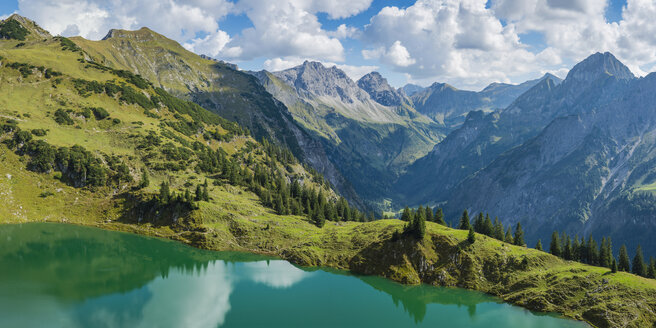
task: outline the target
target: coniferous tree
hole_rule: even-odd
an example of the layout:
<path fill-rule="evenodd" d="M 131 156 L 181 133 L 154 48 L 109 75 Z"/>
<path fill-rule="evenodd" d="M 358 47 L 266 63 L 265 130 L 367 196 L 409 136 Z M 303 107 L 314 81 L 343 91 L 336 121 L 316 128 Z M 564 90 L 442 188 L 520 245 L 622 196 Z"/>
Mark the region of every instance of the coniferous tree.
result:
<path fill-rule="evenodd" d="M 621 271 L 630 272 L 630 262 L 626 246 L 622 245 L 619 253 L 618 270 Z"/>
<path fill-rule="evenodd" d="M 646 276 L 647 272 L 644 261 L 642 250 L 640 245 L 639 244 L 636 250 L 636 254 L 634 257 L 632 265 L 632 273 L 633 273 L 640 276 Z"/>
<path fill-rule="evenodd" d="M 162 182 L 160 185 L 159 199 L 161 204 L 165 205 L 169 203 L 170 201 L 171 195 L 169 187 L 169 184 L 166 182 Z"/>
<path fill-rule="evenodd" d="M 433 209 L 428 206 L 426 206 L 425 211 L 425 220 L 431 222 L 434 220 L 434 216 Z"/>
<path fill-rule="evenodd" d="M 649 263 L 648 262 L 648 267 L 646 277 L 652 279 L 656 278 L 656 268 L 654 265 L 654 260 L 652 257 Z"/>
<path fill-rule="evenodd" d="M 438 208 L 434 218 L 435 222 L 442 225 L 446 226 L 446 222 L 445 222 L 442 208 Z"/>
<path fill-rule="evenodd" d="M 525 244 L 524 237 L 524 233 L 521 226 L 521 223 L 518 222 L 516 226 L 515 232 L 513 240 L 514 244 L 518 246 L 524 246 Z"/>
<path fill-rule="evenodd" d="M 542 244 L 540 239 L 539 238 L 535 247 L 536 250 L 542 251 L 543 249 Z"/>
<path fill-rule="evenodd" d="M 470 221 L 468 211 L 465 209 L 463 212 L 463 213 L 460 220 L 459 229 L 464 230 L 469 230 L 470 226 Z"/>
<path fill-rule="evenodd" d="M 574 238 L 572 245 L 572 258 L 574 261 L 578 261 L 581 262 L 580 257 L 580 244 L 578 235 L 577 234 Z"/>
<path fill-rule="evenodd" d="M 422 240 L 424 237 L 426 233 L 426 221 L 425 212 L 423 213 L 418 213 L 416 217 L 415 216 L 415 221 L 416 235 L 418 239 Z"/>
<path fill-rule="evenodd" d="M 493 226 L 494 227 L 493 232 L 493 237 L 497 239 L 497 240 L 504 241 L 505 239 L 504 230 L 503 225 L 498 218 L 499 217 L 495 217 L 494 223 Z"/>
<path fill-rule="evenodd" d="M 565 234 L 563 239 L 565 239 L 563 243 L 562 254 L 562 258 L 566 260 L 572 260 L 572 254 L 573 254 L 572 250 L 572 246 L 570 237 Z"/>
<path fill-rule="evenodd" d="M 410 210 L 408 206 L 406 206 L 403 211 L 402 215 L 401 216 L 401 220 L 406 222 L 410 222 L 411 218 L 411 214 Z"/>
<path fill-rule="evenodd" d="M 584 237 L 581 237 L 581 240 L 579 248 L 579 258 L 580 262 L 585 263 L 589 263 L 588 258 L 588 256 L 587 245 Z"/>
<path fill-rule="evenodd" d="M 598 251 L 597 244 L 592 235 L 590 235 L 588 241 L 587 247 L 588 251 L 588 258 L 589 264 L 594 265 L 598 265 L 599 263 L 599 256 Z"/>
<path fill-rule="evenodd" d="M 611 271 L 612 273 L 616 273 L 618 270 L 617 261 L 613 258 L 612 262 Z"/>
<path fill-rule="evenodd" d="M 185 189 L 184 198 L 185 202 L 190 203 L 194 200 L 193 199 L 189 190 L 190 189 Z"/>
<path fill-rule="evenodd" d="M 203 199 L 201 200 L 208 201 L 209 201 L 209 197 L 208 188 L 207 180 L 206 180 L 203 186 Z"/>
<path fill-rule="evenodd" d="M 512 230 L 511 227 L 508 227 L 507 231 L 506 231 L 504 240 L 505 242 L 510 244 L 514 244 L 514 239 L 512 234 Z"/>
<path fill-rule="evenodd" d="M 609 265 L 608 267 L 610 268 L 614 259 L 612 246 L 612 242 L 610 237 L 607 237 L 606 240 L 606 249 L 605 253 L 606 258 L 605 263 L 606 261 Z"/>
<path fill-rule="evenodd" d="M 150 183 L 148 174 L 146 168 L 143 168 L 142 171 L 141 181 L 139 186 L 141 187 L 139 188 L 145 188 L 149 186 L 149 182 Z"/>
<path fill-rule="evenodd" d="M 478 233 L 483 233 L 484 225 L 484 217 L 482 212 L 479 212 L 474 221 L 474 231 Z"/>
<path fill-rule="evenodd" d="M 203 194 L 202 190 L 201 185 L 197 185 L 196 187 L 195 196 L 195 200 L 198 201 L 204 200 L 203 199 Z"/>
<path fill-rule="evenodd" d="M 560 240 L 557 232 L 554 231 L 552 235 L 550 246 L 550 253 L 555 256 L 561 256 Z"/>
<path fill-rule="evenodd" d="M 469 228 L 468 237 L 467 239 L 470 244 L 472 244 L 474 243 L 476 238 L 473 226 L 470 226 Z"/>
<path fill-rule="evenodd" d="M 493 231 L 494 228 L 491 220 L 489 214 L 486 214 L 485 221 L 484 220 L 483 234 L 492 237 Z"/>

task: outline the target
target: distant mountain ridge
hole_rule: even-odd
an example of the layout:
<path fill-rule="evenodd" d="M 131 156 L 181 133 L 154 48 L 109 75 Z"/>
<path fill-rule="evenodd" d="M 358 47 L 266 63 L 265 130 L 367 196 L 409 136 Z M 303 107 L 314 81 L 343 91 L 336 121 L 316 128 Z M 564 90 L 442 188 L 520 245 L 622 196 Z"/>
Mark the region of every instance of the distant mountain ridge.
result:
<path fill-rule="evenodd" d="M 462 123 L 467 113 L 474 110 L 478 110 L 491 111 L 504 108 L 509 105 L 522 94 L 543 80 L 548 79 L 553 80 L 556 84 L 560 83 L 560 79 L 550 74 L 546 74 L 538 79 L 527 81 L 517 85 L 501 83 L 493 83 L 489 85 L 481 91 L 477 92 L 464 90 L 460 90 L 446 83 L 435 83 L 430 86 L 412 94 L 411 98 L 416 110 L 438 121 L 443 123 L 448 127 L 456 127 Z"/>

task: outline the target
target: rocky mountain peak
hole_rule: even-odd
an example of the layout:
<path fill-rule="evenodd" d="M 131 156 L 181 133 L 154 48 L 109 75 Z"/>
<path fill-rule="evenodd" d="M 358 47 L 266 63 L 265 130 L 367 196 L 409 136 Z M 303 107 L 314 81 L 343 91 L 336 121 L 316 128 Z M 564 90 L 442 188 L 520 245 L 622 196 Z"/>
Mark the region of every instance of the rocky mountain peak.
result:
<path fill-rule="evenodd" d="M 404 101 L 404 96 L 395 89 L 390 86 L 386 78 L 384 78 L 379 72 L 372 72 L 365 75 L 357 81 L 357 85 L 371 96 L 372 99 L 385 106 L 400 106 Z"/>
<path fill-rule="evenodd" d="M 573 67 L 568 74 L 566 80 L 572 80 L 578 82 L 590 82 L 605 76 L 612 76 L 620 80 L 627 80 L 635 78 L 635 77 L 628 67 L 618 60 L 615 56 L 608 52 L 602 53 L 598 52 L 588 57 Z"/>
<path fill-rule="evenodd" d="M 273 72 L 274 75 L 288 84 L 295 87 L 300 93 L 308 93 L 317 96 L 326 96 L 338 99 L 343 102 L 350 103 L 357 101 L 365 102 L 369 96 L 363 90 L 359 88 L 353 80 L 344 72 L 335 66 L 328 68 L 319 62 L 309 61 L 305 61 L 303 64 L 289 69 L 277 72 Z"/>

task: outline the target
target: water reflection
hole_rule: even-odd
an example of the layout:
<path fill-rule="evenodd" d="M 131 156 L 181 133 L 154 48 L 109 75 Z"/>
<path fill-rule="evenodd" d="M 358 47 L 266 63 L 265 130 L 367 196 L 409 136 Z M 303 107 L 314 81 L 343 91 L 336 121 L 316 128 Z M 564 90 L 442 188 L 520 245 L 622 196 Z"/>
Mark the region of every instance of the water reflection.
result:
<path fill-rule="evenodd" d="M 552 318 L 541 319 L 523 310 L 503 304 L 497 304 L 497 300 L 483 294 L 464 290 L 400 285 L 377 277 L 354 277 L 338 270 L 328 273 L 314 269 L 300 269 L 287 262 L 249 254 L 205 252 L 168 241 L 67 225 L 31 224 L 20 226 L 0 226 L 0 327 L 55 327 L 217 327 L 364 326 L 397 327 L 411 324 L 450 327 L 486 327 L 490 324 L 507 327 L 582 327 L 578 323 Z"/>

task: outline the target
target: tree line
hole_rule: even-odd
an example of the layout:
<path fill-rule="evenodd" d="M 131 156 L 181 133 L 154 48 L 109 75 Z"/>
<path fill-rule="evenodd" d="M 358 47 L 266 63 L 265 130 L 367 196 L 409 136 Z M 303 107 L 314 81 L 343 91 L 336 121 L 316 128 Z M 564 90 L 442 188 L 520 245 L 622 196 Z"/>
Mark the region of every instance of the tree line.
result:
<path fill-rule="evenodd" d="M 609 268 L 613 272 L 621 271 L 633 273 L 640 276 L 655 279 L 656 277 L 656 259 L 650 257 L 649 261 L 645 262 L 643 253 L 640 245 L 638 245 L 633 259 L 631 262 L 626 246 L 622 245 L 619 250 L 618 258 L 615 258 L 611 239 L 610 237 L 603 237 L 599 244 L 591 234 L 587 240 L 583 237 L 575 236 L 573 239 L 565 233 L 559 233 L 555 230 L 552 234 L 549 251 L 551 254 L 567 260 L 575 261 L 591 265 Z M 539 239 L 536 248 L 542 250 L 542 246 Z"/>

